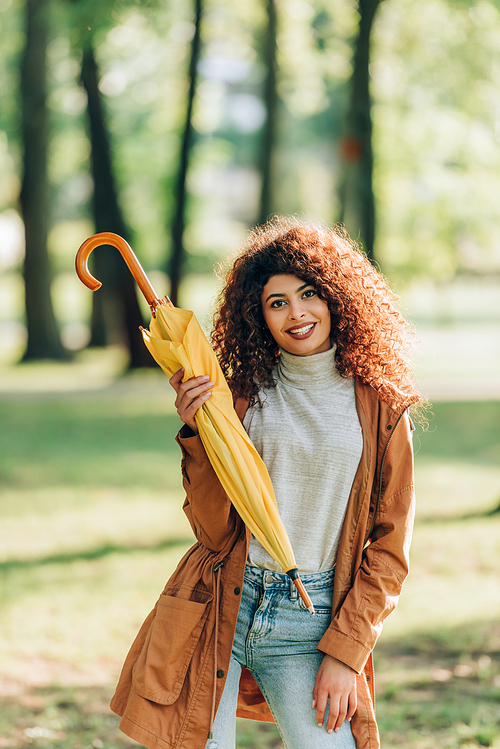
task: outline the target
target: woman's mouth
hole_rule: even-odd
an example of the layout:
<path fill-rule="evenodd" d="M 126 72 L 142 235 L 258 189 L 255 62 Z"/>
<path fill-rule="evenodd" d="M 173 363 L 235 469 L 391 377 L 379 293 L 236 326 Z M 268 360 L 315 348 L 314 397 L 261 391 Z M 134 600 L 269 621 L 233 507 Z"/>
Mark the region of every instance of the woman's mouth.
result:
<path fill-rule="evenodd" d="M 312 333 L 315 327 L 316 323 L 308 323 L 310 324 L 305 324 L 290 329 L 285 332 L 295 339 L 299 339 L 300 340 L 308 338 Z"/>

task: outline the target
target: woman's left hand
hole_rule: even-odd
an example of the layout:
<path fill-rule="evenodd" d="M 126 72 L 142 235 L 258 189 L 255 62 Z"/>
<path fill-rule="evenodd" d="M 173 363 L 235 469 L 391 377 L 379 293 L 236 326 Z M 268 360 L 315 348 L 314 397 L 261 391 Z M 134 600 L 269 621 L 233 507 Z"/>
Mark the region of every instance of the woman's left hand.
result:
<path fill-rule="evenodd" d="M 326 729 L 330 734 L 333 730 L 337 733 L 345 720 L 350 721 L 357 709 L 356 672 L 346 665 L 332 656 L 325 654 L 317 675 L 315 685 L 313 689 L 313 698 L 312 707 L 317 709 L 317 724 L 322 727 L 328 699 L 329 701 L 329 715 Z"/>

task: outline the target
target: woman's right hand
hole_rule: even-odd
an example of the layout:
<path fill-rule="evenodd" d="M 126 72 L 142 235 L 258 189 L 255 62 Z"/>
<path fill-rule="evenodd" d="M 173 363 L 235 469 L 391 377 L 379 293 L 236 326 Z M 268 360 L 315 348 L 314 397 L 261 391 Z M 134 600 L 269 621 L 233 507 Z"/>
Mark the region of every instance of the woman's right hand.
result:
<path fill-rule="evenodd" d="M 198 435 L 198 431 L 194 417 L 199 408 L 210 398 L 211 394 L 210 390 L 214 385 L 207 376 L 193 377 L 182 383 L 182 378 L 184 374 L 184 369 L 180 369 L 170 378 L 169 382 L 177 394 L 175 405 L 180 418 L 188 426 Z"/>

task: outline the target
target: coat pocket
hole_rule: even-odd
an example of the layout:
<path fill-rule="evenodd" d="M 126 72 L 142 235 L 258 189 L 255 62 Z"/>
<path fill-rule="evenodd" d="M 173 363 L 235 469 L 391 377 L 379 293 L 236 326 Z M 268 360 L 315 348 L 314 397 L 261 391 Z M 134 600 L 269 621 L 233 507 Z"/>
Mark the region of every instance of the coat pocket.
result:
<path fill-rule="evenodd" d="M 207 613 L 207 606 L 212 596 L 205 602 L 191 601 L 163 594 L 158 601 L 155 618 L 141 653 L 135 666 L 133 679 L 135 691 L 141 696 L 157 704 L 170 705 L 176 701 L 180 693 L 188 667 L 201 634 Z"/>

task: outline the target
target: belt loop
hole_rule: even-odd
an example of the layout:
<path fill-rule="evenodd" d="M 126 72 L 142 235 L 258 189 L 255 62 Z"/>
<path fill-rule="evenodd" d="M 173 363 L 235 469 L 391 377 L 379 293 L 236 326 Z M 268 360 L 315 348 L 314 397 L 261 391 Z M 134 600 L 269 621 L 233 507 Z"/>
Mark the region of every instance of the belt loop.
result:
<path fill-rule="evenodd" d="M 294 601 L 296 601 L 298 597 L 298 592 L 296 587 L 293 581 L 290 577 L 289 580 L 290 591 L 289 596 L 289 600 Z"/>

